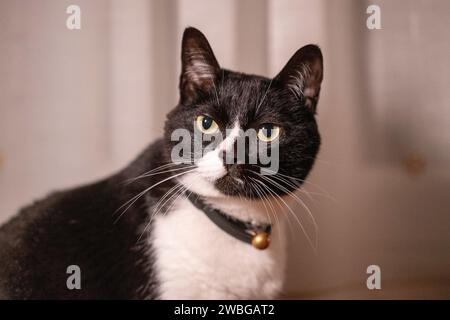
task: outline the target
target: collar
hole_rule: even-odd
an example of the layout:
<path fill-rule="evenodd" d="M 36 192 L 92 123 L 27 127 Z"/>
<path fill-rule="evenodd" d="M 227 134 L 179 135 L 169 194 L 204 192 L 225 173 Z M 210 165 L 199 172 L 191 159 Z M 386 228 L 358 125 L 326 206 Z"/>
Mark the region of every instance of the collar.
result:
<path fill-rule="evenodd" d="M 269 246 L 270 242 L 270 237 L 272 228 L 271 224 L 257 224 L 247 221 L 243 221 L 226 214 L 220 210 L 211 207 L 211 206 L 204 202 L 200 195 L 191 192 L 187 197 L 194 206 L 205 213 L 205 214 L 214 224 L 234 238 L 247 243 L 258 249 L 263 250 Z"/>

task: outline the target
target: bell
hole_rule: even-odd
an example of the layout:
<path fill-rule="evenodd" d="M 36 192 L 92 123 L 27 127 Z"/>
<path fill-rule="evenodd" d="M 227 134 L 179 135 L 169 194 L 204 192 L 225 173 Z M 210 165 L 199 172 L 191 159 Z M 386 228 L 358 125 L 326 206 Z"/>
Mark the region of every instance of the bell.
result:
<path fill-rule="evenodd" d="M 258 232 L 252 239 L 252 246 L 260 250 L 264 250 L 265 249 L 269 246 L 270 242 L 270 236 L 268 233 L 264 232 Z"/>

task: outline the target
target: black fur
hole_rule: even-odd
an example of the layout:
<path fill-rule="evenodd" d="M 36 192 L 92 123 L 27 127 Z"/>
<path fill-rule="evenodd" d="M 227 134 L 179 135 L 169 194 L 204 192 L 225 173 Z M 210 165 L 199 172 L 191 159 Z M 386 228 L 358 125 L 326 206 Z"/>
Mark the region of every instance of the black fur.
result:
<path fill-rule="evenodd" d="M 139 199 L 124 213 L 119 208 L 139 192 L 169 176 L 169 173 L 139 179 L 130 183 L 126 181 L 159 166 L 170 162 L 170 150 L 176 144 L 169 139 L 174 129 L 183 128 L 193 131 L 193 122 L 198 115 L 207 114 L 215 119 L 222 131 L 233 126 L 236 118 L 243 128 L 256 128 L 265 123 L 274 123 L 283 128 L 279 138 L 280 148 L 280 172 L 300 180 L 305 179 L 312 166 L 320 144 L 320 139 L 314 115 L 322 77 L 322 56 L 317 46 L 308 46 L 298 51 L 282 71 L 272 80 L 267 78 L 234 72 L 220 68 L 205 37 L 195 28 L 187 28 L 183 38 L 182 63 L 183 68 L 180 80 L 180 102 L 168 115 L 163 139 L 153 144 L 125 169 L 102 181 L 70 190 L 55 193 L 23 209 L 12 219 L 0 228 L 0 298 L 33 299 L 125 299 L 158 298 L 158 278 L 153 268 L 154 258 L 149 240 L 151 227 L 145 232 L 152 207 L 174 183 L 170 180 L 158 186 Z M 218 180 L 215 186 L 225 194 L 256 197 L 250 185 L 238 186 L 229 174 Z M 80 265 L 82 276 L 82 290 L 68 290 L 66 286 L 67 275 L 66 270 L 69 265 Z M 229 171 L 244 178 L 256 170 L 255 166 L 243 164 L 228 166 Z M 300 69 L 305 79 L 303 88 L 290 86 Z M 273 184 L 272 189 L 280 195 L 286 192 Z M 312 86 L 312 95 L 303 94 L 307 86 Z M 292 191 L 293 185 L 279 182 L 286 188 Z M 197 62 L 201 62 L 201 69 L 196 69 Z"/>

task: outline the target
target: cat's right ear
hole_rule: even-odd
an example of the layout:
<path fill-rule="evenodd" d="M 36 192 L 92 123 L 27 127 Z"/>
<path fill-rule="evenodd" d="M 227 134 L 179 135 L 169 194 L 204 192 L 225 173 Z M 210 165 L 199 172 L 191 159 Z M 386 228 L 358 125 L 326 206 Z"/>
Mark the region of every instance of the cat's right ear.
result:
<path fill-rule="evenodd" d="M 323 59 L 321 51 L 319 47 L 315 45 L 307 45 L 298 50 L 291 58 L 282 70 L 274 79 L 283 86 L 289 88 L 292 93 L 299 98 L 304 101 L 304 105 L 313 113 L 315 113 L 319 97 L 321 84 L 323 77 Z"/>
<path fill-rule="evenodd" d="M 199 30 L 191 27 L 184 30 L 182 45 L 182 71 L 179 83 L 181 104 L 187 104 L 191 103 L 202 93 L 207 93 L 214 89 L 215 83 L 220 71 L 220 67 L 206 38 Z"/>

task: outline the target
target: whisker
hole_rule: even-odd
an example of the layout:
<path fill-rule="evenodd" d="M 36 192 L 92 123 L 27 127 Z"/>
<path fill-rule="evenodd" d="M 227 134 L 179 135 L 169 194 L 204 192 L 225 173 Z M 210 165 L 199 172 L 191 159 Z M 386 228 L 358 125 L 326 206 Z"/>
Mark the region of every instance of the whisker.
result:
<path fill-rule="evenodd" d="M 171 203 L 170 205 L 166 210 L 163 215 L 165 216 L 172 208 L 176 202 L 180 197 L 181 196 L 185 194 L 188 189 L 187 187 L 183 186 L 184 187 L 177 191 L 178 195 L 176 197 Z"/>
<path fill-rule="evenodd" d="M 181 183 L 177 183 L 177 184 L 168 190 L 159 200 L 153 208 L 154 212 L 158 212 L 164 205 L 163 202 L 168 196 L 170 200 L 169 194 L 170 195 L 172 192 L 176 192 L 182 185 Z"/>
<path fill-rule="evenodd" d="M 331 198 L 331 199 L 336 200 L 328 191 L 319 185 L 306 180 L 294 177 L 278 172 L 273 171 L 269 169 L 258 166 L 259 167 L 264 170 L 270 172 L 274 174 L 279 175 L 292 180 L 295 181 L 299 181 L 297 182 L 308 184 L 313 186 L 317 188 Z M 252 171 L 253 172 L 257 173 L 258 172 Z"/>
<path fill-rule="evenodd" d="M 271 87 L 273 80 L 273 78 L 272 78 L 269 83 L 268 87 L 265 92 L 263 96 L 263 97 L 260 102 L 256 108 L 255 113 L 256 114 L 264 101 Z"/>
<path fill-rule="evenodd" d="M 318 234 L 318 226 L 313 215 L 311 211 L 302 199 L 301 199 L 294 193 L 288 190 L 288 189 L 274 181 L 267 176 L 261 175 L 260 177 L 271 183 L 275 184 L 275 186 L 279 188 L 283 191 L 285 192 L 294 199 L 298 201 L 305 209 L 309 215 L 313 223 L 316 235 L 315 236 L 317 242 Z"/>
<path fill-rule="evenodd" d="M 262 195 L 258 189 L 260 187 L 250 182 L 250 187 L 253 187 L 253 189 L 259 197 L 263 200 L 264 200 L 262 196 Z M 262 201 L 263 205 L 265 209 L 266 214 L 270 223 L 271 224 L 272 224 L 272 220 L 269 214 L 266 204 Z"/>
<path fill-rule="evenodd" d="M 130 183 L 136 181 L 136 180 L 152 176 L 156 175 L 163 174 L 171 172 L 178 171 L 186 169 L 188 169 L 196 167 L 195 165 L 190 165 L 192 166 L 187 166 L 179 168 L 169 169 L 171 170 L 165 170 L 157 172 L 149 173 L 141 175 L 135 178 L 130 179 L 126 180 Z"/>
<path fill-rule="evenodd" d="M 220 106 L 219 97 L 218 92 L 214 81 L 212 78 L 211 82 L 212 81 L 215 94 L 216 95 L 217 105 Z"/>
<path fill-rule="evenodd" d="M 147 188 L 135 196 L 120 207 L 116 210 L 114 214 L 124 207 L 127 206 L 125 210 L 123 211 L 115 222 L 116 223 L 131 206 L 141 197 L 149 191 L 155 187 L 167 181 L 187 173 L 195 171 L 197 169 L 192 169 L 184 172 L 179 173 L 162 180 L 158 182 Z"/>
<path fill-rule="evenodd" d="M 171 162 L 157 167 L 150 170 L 141 174 L 134 178 L 127 179 L 122 183 L 128 183 L 129 180 L 136 179 L 146 174 L 152 173 L 153 172 L 157 172 L 164 169 L 175 166 L 179 165 L 179 163 L 177 163 Z"/>
<path fill-rule="evenodd" d="M 166 204 L 169 201 L 177 195 L 177 194 L 180 195 L 184 192 L 187 188 L 180 184 L 178 184 L 179 186 L 179 188 L 167 199 L 163 205 L 161 205 L 160 209 L 159 209 L 152 213 L 151 217 L 150 217 L 149 221 L 144 228 L 137 241 L 138 242 L 140 241 L 143 235 L 144 235 L 148 228 L 151 224 L 153 220 L 158 214 Z M 178 196 L 177 196 L 175 200 L 172 201 L 170 208 L 171 208 L 174 203 L 178 198 Z M 164 216 L 167 212 L 167 209 L 165 213 Z M 181 193 L 180 191 L 181 189 Z"/>
<path fill-rule="evenodd" d="M 314 246 L 313 242 L 306 231 L 304 227 L 299 219 L 295 214 L 288 204 L 277 194 L 269 187 L 264 184 L 260 181 L 256 179 L 254 180 L 259 183 L 267 189 L 267 191 L 268 191 L 282 201 L 284 205 L 289 211 L 295 219 L 303 232 L 308 241 L 315 253 L 317 253 L 316 247 Z"/>
<path fill-rule="evenodd" d="M 305 193 L 306 197 L 307 195 L 309 199 L 314 202 L 315 200 L 307 190 L 301 189 L 301 185 L 297 183 L 294 183 L 286 178 L 279 176 L 276 174 L 270 176 L 274 178 L 275 178 L 281 182 L 299 191 Z"/>
<path fill-rule="evenodd" d="M 253 183 L 250 183 L 250 185 L 254 187 L 257 193 L 261 198 L 261 199 L 266 211 L 266 213 L 269 217 L 269 220 L 272 225 L 272 223 L 270 217 L 269 210 L 268 212 L 267 207 L 265 204 L 265 200 L 267 197 L 265 194 L 264 190 L 262 189 L 257 185 Z M 276 213 L 274 212 L 272 212 L 276 222 L 278 226 L 280 226 L 280 222 Z M 277 229 L 279 230 L 278 234 L 279 242 L 280 248 L 282 244 L 281 234 L 280 231 L 281 231 L 280 227 Z M 257 190 L 259 189 L 260 191 Z"/>
<path fill-rule="evenodd" d="M 266 187 L 263 183 L 262 186 L 260 186 L 264 193 L 267 199 L 273 213 L 276 216 L 275 208 L 270 200 L 271 198 L 275 201 L 277 206 L 281 209 L 282 209 L 282 206 L 278 199 L 277 199 L 271 195 L 273 194 L 267 192 L 267 185 Z M 294 235 L 295 233 L 293 229 L 292 230 L 292 226 L 289 222 L 288 225 L 291 237 L 294 239 Z M 258 180 L 252 177 L 250 177 L 250 179 L 258 183 L 260 183 Z M 289 216 L 286 217 L 289 219 Z"/>

